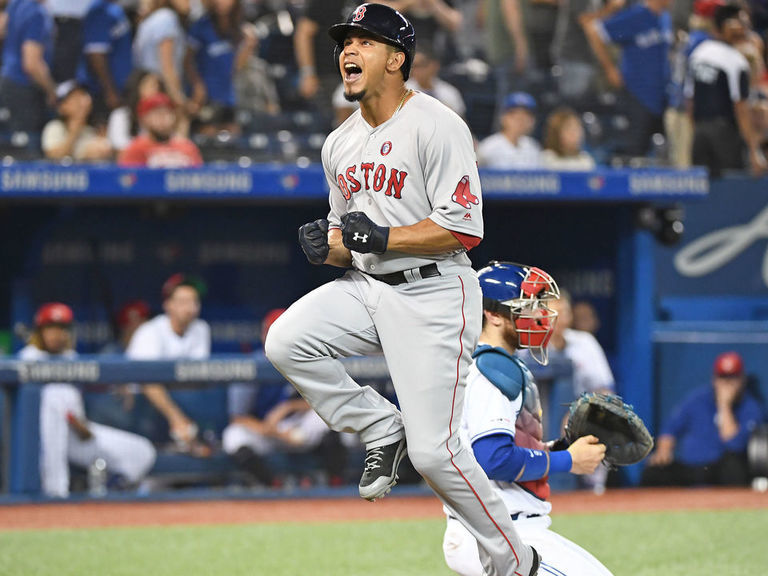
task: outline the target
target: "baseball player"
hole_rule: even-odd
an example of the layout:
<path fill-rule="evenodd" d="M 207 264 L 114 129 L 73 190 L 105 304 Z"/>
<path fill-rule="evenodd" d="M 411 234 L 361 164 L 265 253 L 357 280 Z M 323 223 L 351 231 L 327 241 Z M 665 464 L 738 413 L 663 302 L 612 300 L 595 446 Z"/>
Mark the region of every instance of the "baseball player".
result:
<path fill-rule="evenodd" d="M 209 325 L 199 317 L 201 306 L 200 302 L 202 283 L 194 278 L 180 274 L 173 274 L 164 284 L 161 291 L 164 313 L 142 324 L 133 335 L 126 350 L 126 355 L 129 359 L 138 360 L 205 359 L 210 355 L 211 338 Z M 198 431 L 198 427 L 175 402 L 163 384 L 148 384 L 143 387 L 144 394 L 167 421 L 171 437 L 181 448 L 188 448 L 193 452 L 202 454 L 206 451 L 203 446 L 195 441 Z"/>
<path fill-rule="evenodd" d="M 367 449 L 365 468 L 359 486 L 360 496 L 371 501 L 384 496 L 396 482 L 398 465 L 407 451 L 415 468 L 455 516 L 463 521 L 479 543 L 484 569 L 489 576 L 531 576 L 537 573 L 538 555 L 519 539 L 504 504 L 458 436 L 465 380 L 480 330 L 482 293 L 466 252 L 480 242 L 483 234 L 482 202 L 472 136 L 460 117 L 433 98 L 405 88 L 414 53 L 415 29 L 399 12 L 382 5 L 370 3 L 358 6 L 344 22 L 329 28 L 347 99 L 360 101 L 360 108 L 327 137 L 321 156 L 330 190 L 328 216 L 299 228 L 299 241 L 310 262 L 350 268 L 341 278 L 319 287 L 293 304 L 272 326 L 266 342 L 266 355 L 334 431 L 357 432 Z M 346 372 L 339 358 L 384 353 L 400 405 L 400 410 L 371 388 L 359 386 Z"/>
<path fill-rule="evenodd" d="M 149 440 L 136 434 L 91 422 L 86 417 L 81 392 L 75 385 L 63 383 L 50 383 L 41 388 L 40 415 L 40 472 L 43 493 L 49 496 L 64 498 L 69 495 L 69 462 L 86 468 L 99 458 L 104 459 L 110 472 L 119 475 L 132 484 L 137 484 L 155 464 L 156 450 Z M 35 329 L 30 338 L 28 345 L 19 352 L 19 360 L 34 361 L 52 359 L 74 359 L 77 355 L 73 347 L 72 326 L 74 319 L 72 310 L 64 304 L 54 302 L 41 306 L 34 317 Z"/>
<path fill-rule="evenodd" d="M 539 393 L 530 371 L 514 353 L 519 348 L 526 348 L 538 362 L 547 363 L 546 347 L 558 314 L 546 303 L 559 297 L 558 286 L 549 274 L 539 269 L 503 262 L 493 262 L 478 273 L 483 296 L 483 327 L 468 378 L 461 433 L 503 500 L 522 540 L 531 545 L 541 554 L 541 573 L 565 576 L 610 576 L 610 572 L 589 553 L 551 530 L 548 475 L 553 472 L 590 473 L 599 465 L 605 455 L 605 446 L 594 436 L 581 437 L 564 450 L 556 451 L 543 442 Z M 443 547 L 447 565 L 461 576 L 483 576 L 483 570 L 474 536 L 447 510 L 448 518 Z"/>

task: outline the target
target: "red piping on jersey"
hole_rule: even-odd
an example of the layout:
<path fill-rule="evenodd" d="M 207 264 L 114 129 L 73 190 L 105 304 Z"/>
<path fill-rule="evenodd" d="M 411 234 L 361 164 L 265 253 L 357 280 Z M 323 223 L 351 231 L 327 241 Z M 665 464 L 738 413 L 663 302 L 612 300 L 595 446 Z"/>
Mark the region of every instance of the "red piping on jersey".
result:
<path fill-rule="evenodd" d="M 481 242 L 482 238 L 470 235 L 465 234 L 451 230 L 448 230 L 464 247 L 468 251 L 477 246 Z"/>
<path fill-rule="evenodd" d="M 462 304 L 461 308 L 462 318 L 462 326 L 459 337 L 460 345 L 460 350 L 456 366 L 456 380 L 454 385 L 452 403 L 451 413 L 449 421 L 449 434 L 445 444 L 446 448 L 450 455 L 450 460 L 451 464 L 468 486 L 475 496 L 486 514 L 493 524 L 498 530 L 510 547 L 514 556 L 519 565 L 520 561 L 516 551 L 504 532 L 493 518 L 480 497 L 472 485 L 454 461 L 455 454 L 450 450 L 449 441 L 451 435 L 452 425 L 455 409 L 456 393 L 458 388 L 460 376 L 460 361 L 463 354 L 463 335 L 466 325 L 466 320 L 464 312 L 464 307 L 466 298 L 463 279 L 459 276 L 462 292 Z M 516 571 L 515 576 L 523 576 Z"/>

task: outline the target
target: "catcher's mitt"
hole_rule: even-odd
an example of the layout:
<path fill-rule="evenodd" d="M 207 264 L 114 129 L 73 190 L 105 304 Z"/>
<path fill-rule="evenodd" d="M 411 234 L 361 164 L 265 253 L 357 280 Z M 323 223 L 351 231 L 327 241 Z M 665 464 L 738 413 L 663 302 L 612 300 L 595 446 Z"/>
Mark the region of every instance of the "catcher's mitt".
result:
<path fill-rule="evenodd" d="M 618 395 L 597 393 L 584 393 L 571 404 L 565 431 L 567 440 L 571 443 L 584 435 L 594 435 L 606 446 L 605 463 L 610 466 L 623 466 L 637 463 L 647 456 L 653 446 L 653 439 L 642 420 L 633 410 L 632 406 L 624 403 Z"/>

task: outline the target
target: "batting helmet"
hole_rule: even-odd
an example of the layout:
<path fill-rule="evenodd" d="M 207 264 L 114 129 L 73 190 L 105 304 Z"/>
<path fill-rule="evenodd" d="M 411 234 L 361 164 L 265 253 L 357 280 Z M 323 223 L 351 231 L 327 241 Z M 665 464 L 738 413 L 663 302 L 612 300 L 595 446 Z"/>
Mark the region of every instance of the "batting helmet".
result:
<path fill-rule="evenodd" d="M 65 304 L 57 302 L 50 302 L 42 305 L 37 311 L 34 318 L 35 327 L 39 328 L 48 325 L 56 324 L 59 325 L 71 325 L 74 321 L 74 315 L 72 309 Z"/>
<path fill-rule="evenodd" d="M 548 360 L 547 347 L 558 313 L 547 306 L 547 300 L 560 298 L 559 287 L 553 278 L 546 272 L 538 268 L 507 262 L 492 261 L 477 273 L 483 295 L 483 308 L 489 311 L 509 315 L 514 323 L 518 336 L 518 347 L 531 350 L 531 356 L 538 362 L 546 366 Z"/>
<path fill-rule="evenodd" d="M 359 6 L 348 16 L 346 22 L 333 25 L 329 30 L 329 35 L 337 43 L 334 52 L 334 60 L 339 67 L 339 57 L 343 48 L 344 41 L 350 32 L 356 30 L 363 30 L 368 32 L 403 51 L 406 58 L 401 70 L 404 80 L 408 80 L 415 50 L 415 30 L 411 23 L 400 12 L 382 4 L 367 3 Z"/>

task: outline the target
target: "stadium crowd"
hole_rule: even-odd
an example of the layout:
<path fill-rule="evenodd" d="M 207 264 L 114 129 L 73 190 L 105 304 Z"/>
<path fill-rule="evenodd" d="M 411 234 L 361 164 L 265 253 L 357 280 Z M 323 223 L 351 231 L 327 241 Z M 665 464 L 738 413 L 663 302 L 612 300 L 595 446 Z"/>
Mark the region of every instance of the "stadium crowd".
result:
<path fill-rule="evenodd" d="M 757 176 L 767 169 L 763 151 L 768 133 L 768 88 L 764 40 L 768 19 L 764 5 L 752 0 L 607 0 L 383 0 L 412 19 L 419 38 L 410 87 L 432 94 L 465 118 L 477 140 L 480 162 L 489 167 L 588 170 L 599 164 L 708 166 L 715 178 L 725 170 L 748 169 Z M 13 0 L 0 2 L 0 36 L 3 42 L 0 93 L 0 153 L 14 158 L 174 167 L 210 162 L 318 161 L 324 136 L 355 109 L 343 99 L 327 27 L 345 17 L 356 3 L 348 0 Z"/>

